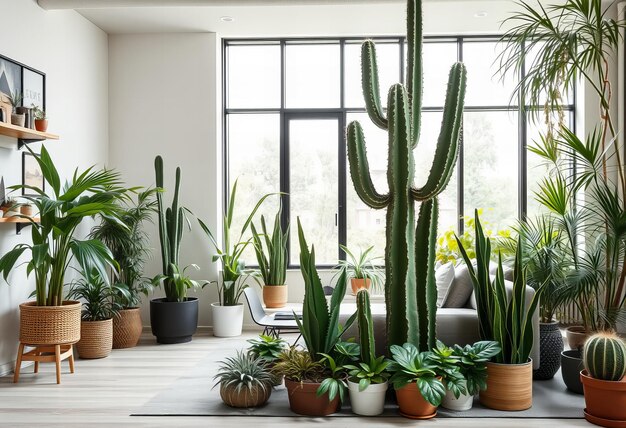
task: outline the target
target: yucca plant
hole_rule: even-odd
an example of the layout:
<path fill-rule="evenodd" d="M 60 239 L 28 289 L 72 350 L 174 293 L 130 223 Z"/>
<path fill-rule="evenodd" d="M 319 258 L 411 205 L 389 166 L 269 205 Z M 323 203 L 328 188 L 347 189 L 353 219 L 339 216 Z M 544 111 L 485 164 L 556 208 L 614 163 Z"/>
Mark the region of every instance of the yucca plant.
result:
<path fill-rule="evenodd" d="M 83 277 L 70 285 L 67 296 L 70 299 L 83 300 L 82 320 L 87 321 L 100 321 L 112 318 L 122 308 L 115 300 L 116 296 L 122 295 L 129 299 L 127 288 L 119 284 L 108 284 L 99 275 L 97 271 L 92 271 L 87 273 L 83 273 Z"/>
<path fill-rule="evenodd" d="M 35 298 L 38 306 L 60 306 L 63 301 L 66 270 L 73 259 L 77 262 L 83 272 L 96 272 L 108 284 L 107 268 L 117 271 L 117 266 L 109 249 L 98 239 L 78 239 L 74 233 L 84 218 L 99 216 L 109 218 L 113 221 L 119 221 L 118 201 L 126 191 L 123 187 L 118 173 L 111 170 L 98 170 L 91 167 L 82 172 L 76 169 L 71 179 L 63 185 L 59 174 L 46 148 L 42 146 L 40 154 L 36 154 L 26 145 L 27 150 L 34 156 L 52 193 L 50 196 L 38 187 L 26 185 L 12 186 L 12 189 L 24 189 L 38 196 L 22 196 L 34 205 L 39 213 L 39 223 L 27 216 L 17 215 L 30 221 L 32 243 L 19 243 L 0 259 L 0 271 L 6 281 L 18 260 L 27 250 L 32 255 L 27 264 L 27 275 L 35 274 Z"/>
<path fill-rule="evenodd" d="M 275 216 L 273 230 L 269 235 L 264 216 L 261 216 L 261 231 L 256 230 L 254 223 L 250 223 L 254 248 L 257 260 L 259 266 L 258 271 L 264 285 L 272 286 L 285 285 L 286 273 L 288 261 L 287 250 L 287 244 L 289 236 L 289 226 L 283 233 L 280 223 L 280 219 L 282 210 L 282 206 Z"/>

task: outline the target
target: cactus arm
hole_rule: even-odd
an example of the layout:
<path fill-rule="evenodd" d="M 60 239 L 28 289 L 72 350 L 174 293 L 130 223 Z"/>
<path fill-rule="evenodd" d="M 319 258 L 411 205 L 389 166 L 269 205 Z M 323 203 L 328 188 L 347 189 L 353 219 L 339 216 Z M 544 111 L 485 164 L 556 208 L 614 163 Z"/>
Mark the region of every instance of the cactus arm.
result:
<path fill-rule="evenodd" d="M 423 35 L 422 20 L 422 2 L 419 0 L 409 0 L 407 4 L 407 35 L 408 49 L 407 86 L 411 102 L 412 147 L 415 148 L 419 139 L 421 124 L 422 91 L 423 81 L 422 50 Z"/>
<path fill-rule="evenodd" d="M 423 187 L 410 190 L 414 200 L 421 201 L 435 197 L 445 189 L 451 177 L 458 154 L 466 84 L 466 71 L 463 63 L 457 63 L 452 66 L 450 73 L 442 123 L 436 151 L 427 182 Z"/>
<path fill-rule="evenodd" d="M 438 199 L 434 198 L 422 203 L 417 221 L 415 249 L 417 294 L 417 311 L 419 328 L 417 332 L 409 332 L 409 336 L 417 339 L 412 343 L 417 343 L 420 351 L 429 351 L 435 347 L 436 341 L 436 331 L 437 291 L 434 267 L 437 232 L 438 206 Z"/>
<path fill-rule="evenodd" d="M 161 156 L 157 156 L 155 159 L 155 165 L 156 185 L 161 191 L 157 192 L 158 220 L 159 236 L 161 243 L 161 253 L 163 274 L 167 274 L 169 267 L 169 243 L 167 243 L 167 227 L 165 215 L 165 211 L 163 208 L 163 192 L 162 194 L 163 184 L 163 160 Z"/>
<path fill-rule="evenodd" d="M 389 195 L 382 195 L 377 192 L 371 178 L 369 165 L 363 131 L 361 126 L 358 121 L 353 121 L 348 125 L 347 132 L 348 157 L 350 169 L 350 173 L 356 192 L 365 204 L 372 208 L 378 209 L 386 207 L 389 199 Z"/>
<path fill-rule="evenodd" d="M 376 359 L 375 350 L 375 342 L 373 325 L 373 321 L 371 313 L 370 298 L 368 290 L 360 290 L 357 294 L 357 312 L 360 347 L 361 357 L 361 361 L 369 365 L 372 361 Z"/>
<path fill-rule="evenodd" d="M 170 249 L 171 258 L 171 262 L 178 266 L 178 257 L 180 245 L 180 232 L 182 229 L 182 218 L 179 206 L 179 196 L 181 172 L 179 166 L 176 170 L 175 188 L 171 211 L 171 220 L 169 233 L 171 250 Z"/>
<path fill-rule="evenodd" d="M 372 40 L 367 40 L 362 44 L 361 55 L 362 81 L 362 87 L 367 111 L 372 122 L 385 131 L 388 127 L 388 123 L 384 115 L 380 99 L 380 94 L 378 72 L 375 45 Z"/>

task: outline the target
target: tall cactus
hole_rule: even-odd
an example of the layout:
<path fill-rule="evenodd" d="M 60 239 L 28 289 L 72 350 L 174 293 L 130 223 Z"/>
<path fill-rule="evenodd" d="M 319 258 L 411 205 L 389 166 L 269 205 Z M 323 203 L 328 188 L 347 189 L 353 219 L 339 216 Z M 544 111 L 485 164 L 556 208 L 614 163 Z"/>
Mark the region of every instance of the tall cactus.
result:
<path fill-rule="evenodd" d="M 419 142 L 421 123 L 422 91 L 422 5 L 420 0 L 408 0 L 407 13 L 407 36 L 408 48 L 407 85 L 394 84 L 389 91 L 386 117 L 380 100 L 375 44 L 368 40 L 362 44 L 362 85 L 369 118 L 379 127 L 388 131 L 388 195 L 376 191 L 371 178 L 362 127 L 356 120 L 347 127 L 347 138 L 350 173 L 357 193 L 363 202 L 374 209 L 387 208 L 386 245 L 386 277 L 385 292 L 387 311 L 387 345 L 401 345 L 407 341 L 415 344 L 422 350 L 428 350 L 435 346 L 436 289 L 434 268 L 438 213 L 437 197 L 447 186 L 457 159 L 466 84 L 466 70 L 462 63 L 453 64 L 450 72 L 441 129 L 430 173 L 423 187 L 414 186 L 415 169 L 413 151 Z M 419 217 L 415 222 L 415 201 L 421 202 Z"/>
<path fill-rule="evenodd" d="M 167 301 L 184 301 L 186 295 L 180 295 L 174 283 L 173 279 L 175 272 L 179 265 L 180 244 L 182 239 L 183 231 L 183 224 L 185 217 L 184 212 L 185 208 L 179 206 L 179 194 L 181 174 L 180 166 L 176 170 L 176 177 L 174 194 L 171 207 L 164 209 L 163 198 L 164 178 L 162 157 L 160 155 L 155 158 L 155 163 L 156 185 L 159 189 L 157 196 L 158 221 L 163 273 L 163 283 Z M 183 293 L 187 289 L 183 288 Z"/>
<path fill-rule="evenodd" d="M 365 289 L 361 289 L 357 294 L 357 316 L 359 335 L 361 357 L 361 361 L 369 365 L 373 361 L 376 359 L 375 348 L 375 343 L 372 317 L 371 312 L 369 292 Z"/>

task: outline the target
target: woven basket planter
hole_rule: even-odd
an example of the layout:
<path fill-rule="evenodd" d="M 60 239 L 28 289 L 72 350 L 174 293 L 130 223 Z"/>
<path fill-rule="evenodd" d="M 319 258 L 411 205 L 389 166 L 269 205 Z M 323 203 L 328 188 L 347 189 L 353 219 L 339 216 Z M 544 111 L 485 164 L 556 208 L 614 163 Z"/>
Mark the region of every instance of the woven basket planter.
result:
<path fill-rule="evenodd" d="M 140 338 L 143 329 L 140 310 L 139 308 L 132 308 L 119 311 L 113 319 L 113 349 L 131 348 L 136 346 Z"/>
<path fill-rule="evenodd" d="M 81 336 L 81 303 L 77 301 L 65 301 L 62 306 L 37 306 L 36 302 L 32 301 L 20 304 L 20 335 L 19 339 L 21 343 L 31 345 L 52 345 L 73 344 L 79 341 Z"/>
<path fill-rule="evenodd" d="M 81 321 L 81 339 L 76 345 L 77 350 L 80 358 L 85 359 L 92 359 L 103 358 L 109 355 L 112 349 L 113 337 L 113 318 L 100 321 Z"/>

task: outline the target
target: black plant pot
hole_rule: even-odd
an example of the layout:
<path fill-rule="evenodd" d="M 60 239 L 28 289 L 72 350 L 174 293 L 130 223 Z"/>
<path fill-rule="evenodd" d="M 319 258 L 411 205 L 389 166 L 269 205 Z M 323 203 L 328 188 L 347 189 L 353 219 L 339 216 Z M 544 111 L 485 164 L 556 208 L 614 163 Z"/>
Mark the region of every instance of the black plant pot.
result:
<path fill-rule="evenodd" d="M 557 322 L 540 323 L 540 367 L 532 372 L 534 380 L 545 380 L 552 379 L 558 370 L 561 364 L 561 353 L 564 349 L 564 344 L 562 335 Z"/>
<path fill-rule="evenodd" d="M 580 377 L 580 372 L 584 369 L 581 353 L 579 350 L 566 350 L 561 353 L 561 358 L 562 374 L 564 382 L 569 390 L 578 394 L 583 394 L 583 386 Z"/>
<path fill-rule="evenodd" d="M 152 334 L 157 337 L 157 342 L 163 344 L 171 344 L 188 342 L 192 340 L 192 335 L 197 331 L 198 317 L 198 298 L 188 298 L 183 302 L 169 302 L 162 298 L 150 300 L 150 315 Z"/>

